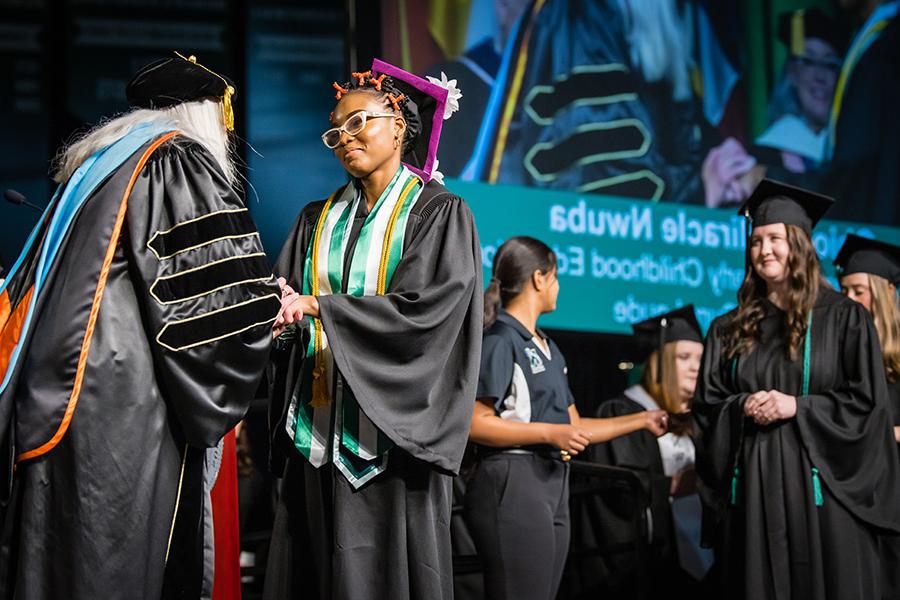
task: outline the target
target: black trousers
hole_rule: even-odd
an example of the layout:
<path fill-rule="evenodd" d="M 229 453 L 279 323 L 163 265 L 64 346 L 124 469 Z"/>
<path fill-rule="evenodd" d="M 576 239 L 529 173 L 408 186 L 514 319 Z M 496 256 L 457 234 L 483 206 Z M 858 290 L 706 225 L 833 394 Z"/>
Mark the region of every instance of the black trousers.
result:
<path fill-rule="evenodd" d="M 465 515 L 483 566 L 486 597 L 492 600 L 552 600 L 556 596 L 568 552 L 570 529 L 568 501 L 568 465 L 558 460 L 533 453 L 519 454 L 501 452 L 482 458 L 467 489 L 465 504 Z"/>

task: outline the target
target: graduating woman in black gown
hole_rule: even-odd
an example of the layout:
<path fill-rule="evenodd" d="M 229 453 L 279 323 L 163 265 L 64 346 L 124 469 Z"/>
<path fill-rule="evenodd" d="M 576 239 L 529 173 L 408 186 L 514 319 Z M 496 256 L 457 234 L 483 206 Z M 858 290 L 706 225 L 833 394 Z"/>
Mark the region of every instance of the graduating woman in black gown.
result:
<path fill-rule="evenodd" d="M 636 339 L 648 354 L 641 381 L 600 405 L 597 416 L 603 418 L 640 413 L 649 410 L 663 409 L 680 417 L 671 423 L 666 434 L 657 438 L 644 431 L 639 431 L 590 447 L 585 455 L 589 461 L 637 470 L 650 500 L 649 526 L 653 562 L 648 571 L 660 576 L 654 580 L 652 588 L 661 593 L 674 585 L 693 596 L 699 593 L 698 581 L 703 580 L 712 562 L 711 552 L 700 547 L 701 509 L 696 487 L 694 433 L 689 411 L 695 391 L 703 349 L 703 335 L 691 304 L 632 325 Z M 625 543 L 633 539 L 632 506 L 622 506 L 621 498 L 600 496 L 593 500 L 597 509 L 599 527 L 577 534 L 591 537 L 587 545 Z M 594 574 L 586 573 L 607 594 L 624 594 L 626 589 L 634 589 L 634 577 L 642 576 L 633 554 L 618 554 L 605 559 L 604 568 L 593 569 Z"/>
<path fill-rule="evenodd" d="M 881 346 L 890 399 L 890 407 L 892 412 L 894 437 L 900 451 L 900 306 L 897 295 L 897 286 L 900 282 L 900 247 L 850 234 L 847 238 L 834 262 L 839 278 L 842 293 L 861 304 L 871 313 Z M 883 536 L 881 540 L 883 585 L 882 598 L 900 598 L 900 536 Z"/>
<path fill-rule="evenodd" d="M 284 277 L 284 313 L 275 330 L 278 337 L 272 404 L 274 453 L 286 465 L 270 550 L 265 595 L 272 599 L 452 598 L 452 573 L 450 540 L 451 478 L 459 469 L 475 394 L 482 328 L 480 251 L 472 215 L 465 203 L 432 178 L 437 141 L 447 102 L 455 99 L 443 88 L 376 60 L 372 72 L 354 73 L 352 81 L 336 86 L 338 101 L 323 139 L 352 178 L 326 201 L 313 203 L 304 208 L 280 255 L 274 272 Z"/>
<path fill-rule="evenodd" d="M 704 536 L 716 544 L 722 566 L 721 594 L 730 598 L 878 598 L 880 593 L 878 533 L 900 530 L 900 470 L 890 428 L 887 388 L 878 337 L 867 310 L 826 286 L 811 238 L 811 229 L 831 203 L 830 199 L 764 179 L 741 210 L 754 219 L 749 244 L 750 268 L 739 292 L 739 307 L 714 321 L 708 332 L 693 413 L 699 430 L 697 467 L 704 504 Z"/>
<path fill-rule="evenodd" d="M 566 362 L 559 349 L 536 324 L 539 315 L 555 310 L 559 287 L 556 255 L 549 247 L 534 238 L 521 236 L 508 239 L 498 250 L 493 262 L 493 277 L 485 295 L 485 334 L 476 403 L 473 412 L 470 438 L 477 444 L 478 465 L 466 492 L 466 516 L 484 571 L 486 597 L 492 600 L 551 600 L 556 597 L 569 547 L 568 460 L 591 444 L 643 429 L 657 436 L 664 433 L 668 416 L 661 409 L 607 419 L 580 418 L 568 385 Z"/>

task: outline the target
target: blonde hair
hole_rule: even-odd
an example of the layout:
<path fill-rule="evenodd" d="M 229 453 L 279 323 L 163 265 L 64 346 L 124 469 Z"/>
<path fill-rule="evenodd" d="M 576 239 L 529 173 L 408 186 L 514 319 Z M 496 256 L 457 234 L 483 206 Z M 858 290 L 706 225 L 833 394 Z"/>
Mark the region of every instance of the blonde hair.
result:
<path fill-rule="evenodd" d="M 871 296 L 871 312 L 881 345 L 884 365 L 888 381 L 893 383 L 900 379 L 900 306 L 898 302 L 896 288 L 884 278 L 870 273 L 868 277 Z"/>
<path fill-rule="evenodd" d="M 61 149 L 53 162 L 53 179 L 58 183 L 66 182 L 85 160 L 98 151 L 111 145 L 139 126 L 149 124 L 167 126 L 182 133 L 183 137 L 197 142 L 210 152 L 223 171 L 229 183 L 235 184 L 236 172 L 231 155 L 230 139 L 222 117 L 222 102 L 217 99 L 204 99 L 199 101 L 183 103 L 160 109 L 135 109 L 108 120 L 102 122 Z"/>
<path fill-rule="evenodd" d="M 668 342 L 662 346 L 662 367 L 663 371 L 661 381 L 658 381 L 659 357 L 659 350 L 654 350 L 645 362 L 641 385 L 654 400 L 660 408 L 670 413 L 681 413 L 683 401 L 681 397 L 677 366 L 677 342 Z M 682 424 L 673 423 L 669 429 L 674 435 L 692 434 L 692 426 L 686 422 Z"/>
<path fill-rule="evenodd" d="M 663 372 L 661 380 L 658 376 L 659 364 L 659 350 L 654 350 L 648 358 L 644 366 L 641 384 L 662 410 L 675 413 L 679 412 L 682 402 L 679 389 L 676 361 L 676 342 L 669 342 L 664 345 L 662 351 L 662 368 Z"/>

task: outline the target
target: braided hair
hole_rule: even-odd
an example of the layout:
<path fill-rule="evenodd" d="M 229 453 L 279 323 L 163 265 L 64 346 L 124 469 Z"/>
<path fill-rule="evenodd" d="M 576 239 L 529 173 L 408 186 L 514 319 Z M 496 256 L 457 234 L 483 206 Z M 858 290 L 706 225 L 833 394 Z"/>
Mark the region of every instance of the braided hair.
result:
<path fill-rule="evenodd" d="M 366 93 L 376 97 L 388 108 L 403 118 L 406 124 L 401 154 L 405 155 L 410 152 L 417 137 L 422 130 L 422 124 L 417 104 L 410 98 L 401 92 L 392 77 L 384 74 L 375 77 L 372 71 L 351 73 L 351 80 L 342 84 L 335 82 L 331 86 L 336 90 L 335 99 L 339 101 L 346 95 L 352 93 Z"/>

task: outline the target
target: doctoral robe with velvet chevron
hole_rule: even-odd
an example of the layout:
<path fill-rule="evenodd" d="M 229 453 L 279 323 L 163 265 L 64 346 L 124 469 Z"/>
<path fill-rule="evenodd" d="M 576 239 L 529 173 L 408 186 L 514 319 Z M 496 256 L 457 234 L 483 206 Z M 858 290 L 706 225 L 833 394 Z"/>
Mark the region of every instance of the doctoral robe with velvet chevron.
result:
<path fill-rule="evenodd" d="M 63 209 L 59 195 L 4 293 L 2 366 L 8 378 L 0 398 L 0 429 L 9 502 L 1 510 L 0 597 L 20 600 L 197 598 L 201 596 L 204 525 L 204 449 L 215 445 L 244 416 L 270 352 L 272 323 L 280 307 L 280 295 L 249 214 L 212 156 L 199 144 L 177 134 L 170 138 L 153 137 L 122 161 L 79 206 L 41 283 L 25 335 L 11 335 L 25 313 L 51 227 Z M 62 190 L 77 183 L 75 174 Z M 15 364 L 8 359 L 17 347 Z"/>

